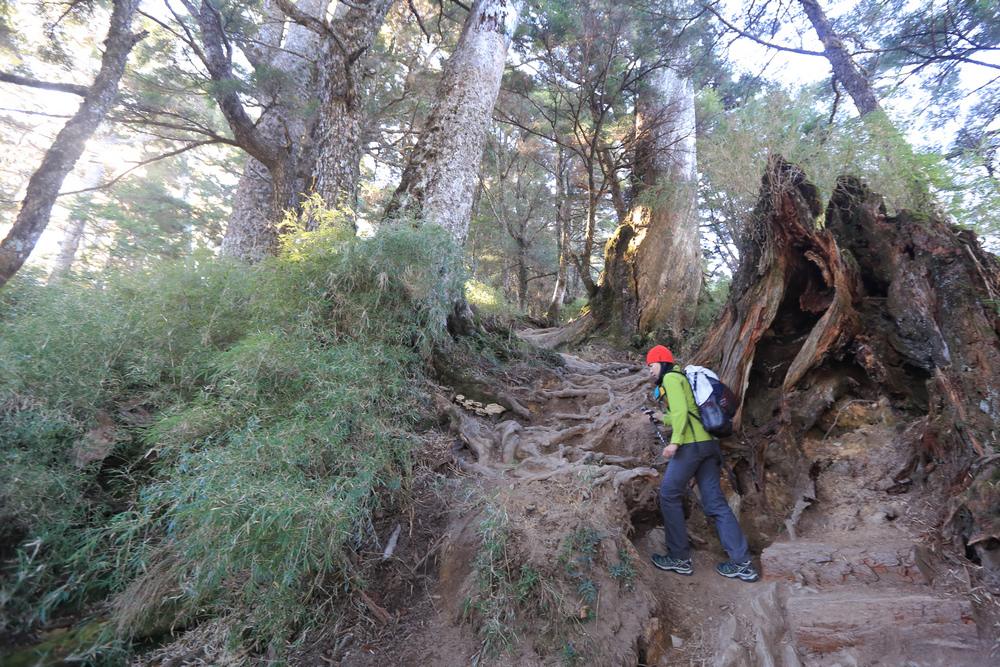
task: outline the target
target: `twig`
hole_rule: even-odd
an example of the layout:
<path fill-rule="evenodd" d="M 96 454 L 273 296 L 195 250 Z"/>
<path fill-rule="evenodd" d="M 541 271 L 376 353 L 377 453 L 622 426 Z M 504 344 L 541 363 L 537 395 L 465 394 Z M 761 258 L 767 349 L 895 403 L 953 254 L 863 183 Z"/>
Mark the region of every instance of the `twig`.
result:
<path fill-rule="evenodd" d="M 864 399 L 853 399 L 841 407 L 838 411 L 837 415 L 832 425 L 826 432 L 821 440 L 821 444 L 825 441 L 827 437 L 836 425 L 843 410 L 847 407 L 853 403 L 858 402 Z"/>

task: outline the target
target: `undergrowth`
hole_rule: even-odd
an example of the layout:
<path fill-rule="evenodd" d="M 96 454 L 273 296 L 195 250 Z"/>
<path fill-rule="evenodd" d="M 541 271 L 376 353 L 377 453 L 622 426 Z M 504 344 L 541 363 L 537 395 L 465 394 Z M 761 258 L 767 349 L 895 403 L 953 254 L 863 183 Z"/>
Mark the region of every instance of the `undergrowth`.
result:
<path fill-rule="evenodd" d="M 202 257 L 122 275 L 81 276 L 47 287 L 39 276 L 23 274 L 0 295 L 0 554 L 0 632 L 19 632 L 111 593 L 115 620 L 105 626 L 120 638 L 151 636 L 209 617 L 226 626 L 233 645 L 277 660 L 305 629 L 324 620 L 341 596 L 362 583 L 346 556 L 372 536 L 371 513 L 406 490 L 414 441 L 410 428 L 422 406 L 421 379 L 432 349 L 445 342 L 444 321 L 462 276 L 446 234 L 439 230 L 389 227 L 364 240 L 331 223 L 314 232 L 291 235 L 282 258 L 246 267 Z M 102 449 L 93 430 L 101 412 L 112 419 L 111 444 Z M 93 453 L 89 459 L 68 456 L 72 449 Z"/>
<path fill-rule="evenodd" d="M 528 596 L 538 581 L 537 573 L 529 568 L 518 579 L 507 552 L 507 548 L 510 529 L 508 517 L 500 497 L 481 498 L 480 522 L 477 531 L 482 541 L 482 546 L 473 565 L 475 576 L 475 589 L 463 605 L 463 615 L 474 620 L 482 642 L 472 664 L 479 664 L 485 659 L 496 657 L 500 652 L 513 650 L 518 639 L 518 632 L 515 623 L 517 616 L 517 603 Z"/>

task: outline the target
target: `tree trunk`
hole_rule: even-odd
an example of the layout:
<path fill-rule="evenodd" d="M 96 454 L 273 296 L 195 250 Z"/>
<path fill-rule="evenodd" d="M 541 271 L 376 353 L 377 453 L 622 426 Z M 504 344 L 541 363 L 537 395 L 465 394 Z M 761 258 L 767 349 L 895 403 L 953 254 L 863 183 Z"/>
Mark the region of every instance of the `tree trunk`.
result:
<path fill-rule="evenodd" d="M 357 185 L 360 164 L 365 148 L 365 106 L 364 89 L 357 77 L 364 72 L 365 58 L 395 0 L 371 0 L 368 6 L 350 7 L 336 29 L 342 41 L 328 40 L 325 46 L 320 91 L 320 113 L 317 131 L 313 189 L 329 206 L 346 205 L 353 207 L 357 202 Z"/>
<path fill-rule="evenodd" d="M 385 218 L 411 217 L 423 223 L 439 224 L 449 231 L 458 246 L 464 245 L 468 232 L 478 174 L 486 138 L 504 67 L 507 49 L 516 28 L 523 3 L 519 0 L 477 0 L 470 11 L 457 46 L 448 61 L 439 83 L 431 113 L 402 175 L 400 183 L 385 212 Z"/>
<path fill-rule="evenodd" d="M 699 223 L 696 212 L 696 187 L 693 89 L 691 83 L 669 68 L 658 71 L 640 93 L 636 113 L 636 152 L 634 172 L 636 191 L 628 221 L 619 227 L 606 246 L 604 270 L 593 306 L 594 315 L 601 326 L 608 326 L 625 336 L 663 331 L 668 339 L 678 340 L 682 331 L 691 321 L 701 285 L 701 256 Z"/>
<path fill-rule="evenodd" d="M 528 271 L 528 245 L 523 237 L 517 237 L 515 240 L 518 249 L 517 264 L 517 288 L 518 306 L 521 312 L 527 313 Z"/>
<path fill-rule="evenodd" d="M 594 281 L 591 272 L 593 251 L 595 243 L 597 211 L 600 196 L 595 177 L 594 170 L 597 166 L 594 159 L 585 159 L 587 171 L 587 221 L 583 247 L 579 257 L 578 264 L 581 279 L 590 298 L 594 298 L 598 292 L 598 283 Z M 590 157 L 597 155 L 597 146 L 592 144 Z M 598 134 L 595 130 L 594 138 L 596 144 Z"/>
<path fill-rule="evenodd" d="M 954 492 L 962 492 L 972 481 L 969 467 L 996 445 L 996 419 L 1000 412 L 1000 318 L 995 304 L 1000 294 L 1000 263 L 981 249 L 973 232 L 952 228 L 930 216 L 903 211 L 896 217 L 887 216 L 881 198 L 854 178 L 840 180 L 826 209 L 824 228 L 816 224 L 821 208 L 816 191 L 799 169 L 774 156 L 770 161 L 726 307 L 693 363 L 712 367 L 744 400 L 736 421 L 743 447 L 743 473 L 757 493 L 743 503 L 744 515 L 760 521 L 792 511 L 786 494 L 765 495 L 765 482 L 792 485 L 810 466 L 801 445 L 804 435 L 823 419 L 830 423 L 850 401 L 872 405 L 880 400 L 903 423 L 895 436 L 910 452 L 893 479 L 903 488 L 932 474 Z M 997 514 L 982 499 L 982 479 L 978 488 L 958 500 L 965 509 L 954 527 L 955 538 L 967 545 L 1000 536 Z"/>
<path fill-rule="evenodd" d="M 87 219 L 79 210 L 72 210 L 60 246 L 60 250 L 48 280 L 48 284 L 56 284 L 64 275 L 69 272 L 75 260 L 78 249 L 86 227 Z M 95 160 L 87 165 L 82 183 L 84 189 L 94 188 L 99 185 L 106 169 L 105 164 Z M 93 190 L 77 195 L 75 208 L 90 202 L 93 198 Z M 100 143 L 105 146 L 109 143 L 105 136 Z"/>
<path fill-rule="evenodd" d="M 560 147 L 557 168 L 557 184 L 559 201 L 556 214 L 557 226 L 557 242 L 559 254 L 559 263 L 557 271 L 557 277 L 550 302 L 546 312 L 546 319 L 549 327 L 558 326 L 561 310 L 567 293 L 571 213 L 567 170 L 564 151 Z"/>
<path fill-rule="evenodd" d="M 834 30 L 818 0 L 799 0 L 817 35 L 824 46 L 825 54 L 831 65 L 835 77 L 843 84 L 855 103 L 861 116 L 880 109 L 878 100 L 866 77 L 862 75 Z"/>
<path fill-rule="evenodd" d="M 0 289 L 18 271 L 34 247 L 48 223 L 52 208 L 64 179 L 82 154 L 86 143 L 111 108 L 131 49 L 146 33 L 131 34 L 132 19 L 139 0 L 115 0 L 100 70 L 76 114 L 64 126 L 45 155 L 40 166 L 30 179 L 21 208 L 13 226 L 0 244 Z"/>
<path fill-rule="evenodd" d="M 616 213 L 617 223 L 620 225 L 626 222 L 628 214 L 628 208 L 619 178 L 614 156 L 610 147 L 605 146 L 601 151 L 600 156 L 600 164 L 605 175 L 610 190 L 612 203 Z"/>
<path fill-rule="evenodd" d="M 258 130 L 265 141 L 284 146 L 290 160 L 296 164 L 303 160 L 302 151 L 313 130 L 314 119 L 307 116 L 306 107 L 316 96 L 316 85 L 313 59 L 318 57 L 321 40 L 319 33 L 300 24 L 290 23 L 283 43 L 267 43 L 262 50 L 260 64 L 281 73 L 282 80 L 274 92 L 276 104 L 265 109 L 257 124 Z M 237 190 L 221 247 L 222 255 L 246 261 L 256 261 L 276 254 L 278 247 L 278 233 L 271 206 L 272 194 L 271 176 L 266 166 L 254 157 L 248 156 Z M 327 4 L 326 0 L 299 0 L 296 6 L 303 13 L 314 18 L 321 17 Z M 280 205 L 280 211 L 295 209 L 303 189 L 299 181 L 290 191 L 292 197 Z M 270 39 L 280 38 L 280 32 L 272 29 L 268 34 Z M 276 11 L 275 22 L 283 15 Z"/>

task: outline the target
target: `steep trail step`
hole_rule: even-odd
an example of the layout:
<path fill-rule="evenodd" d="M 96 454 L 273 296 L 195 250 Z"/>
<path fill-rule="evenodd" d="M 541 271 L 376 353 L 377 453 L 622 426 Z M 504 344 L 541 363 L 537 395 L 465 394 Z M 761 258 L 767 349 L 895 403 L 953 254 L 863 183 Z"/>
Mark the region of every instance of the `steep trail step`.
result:
<path fill-rule="evenodd" d="M 923 518 L 926 508 L 918 494 L 888 495 L 884 489 L 898 459 L 891 430 L 866 426 L 833 442 L 805 442 L 805 449 L 817 462 L 813 483 L 804 494 L 804 509 L 786 534 L 761 552 L 760 563 L 764 582 L 758 591 L 738 605 L 736 613 L 720 630 L 714 664 L 726 667 L 825 667 L 857 665 L 957 667 L 999 664 L 982 637 L 987 636 L 971 600 L 966 580 L 934 551 Z"/>

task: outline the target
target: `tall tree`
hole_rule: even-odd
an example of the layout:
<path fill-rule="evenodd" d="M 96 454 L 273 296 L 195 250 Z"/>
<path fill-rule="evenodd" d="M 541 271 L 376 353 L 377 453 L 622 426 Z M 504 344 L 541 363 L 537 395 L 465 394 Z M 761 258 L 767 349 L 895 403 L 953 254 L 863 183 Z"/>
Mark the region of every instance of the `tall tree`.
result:
<path fill-rule="evenodd" d="M 500 126 L 495 129 L 484 159 L 482 195 L 490 217 L 500 225 L 513 245 L 513 253 L 504 253 L 504 260 L 510 259 L 516 272 L 516 298 L 518 306 L 522 311 L 528 311 L 528 290 L 530 281 L 540 278 L 529 274 L 548 274 L 547 267 L 541 268 L 536 258 L 542 240 L 546 238 L 552 216 L 550 210 L 551 191 L 545 170 L 547 145 L 515 128 Z"/>
<path fill-rule="evenodd" d="M 34 247 L 48 223 L 52 208 L 63 181 L 83 152 L 86 143 L 111 108 L 130 53 L 135 44 L 144 37 L 146 33 L 132 34 L 131 29 L 132 21 L 140 0 L 115 0 L 100 69 L 78 110 L 58 134 L 29 182 L 26 194 L 14 225 L 0 244 L 0 289 L 18 271 Z"/>
<path fill-rule="evenodd" d="M 409 216 L 424 223 L 437 224 L 447 229 L 459 246 L 464 245 L 467 236 L 481 159 L 504 68 L 507 50 L 517 26 L 523 3 L 519 0 L 477 0 L 470 10 L 457 46 L 447 62 L 437 89 L 431 113 L 403 172 L 400 182 L 385 211 L 385 218 Z"/>
<path fill-rule="evenodd" d="M 283 202 L 273 201 L 270 216 L 262 216 L 260 203 L 266 193 L 283 182 L 267 176 L 251 158 L 245 172 L 223 248 L 225 254 L 242 259 L 256 259 L 273 254 L 277 251 L 278 224 L 287 211 L 294 211 L 304 193 L 317 192 L 330 206 L 356 203 L 359 164 L 364 150 L 362 131 L 365 119 L 364 88 L 360 81 L 366 62 L 365 57 L 395 0 L 370 0 L 366 4 L 338 3 L 331 18 L 326 17 L 326 0 L 301 0 L 297 5 L 288 0 L 275 0 L 277 7 L 294 21 L 277 55 L 266 67 L 278 71 L 281 80 L 291 82 L 291 87 L 282 87 L 260 128 L 284 153 L 296 180 L 282 192 L 270 191 L 271 197 L 280 196 Z"/>
<path fill-rule="evenodd" d="M 287 153 L 298 161 L 303 150 L 303 144 L 311 134 L 314 119 L 307 111 L 316 90 L 314 63 L 317 58 L 321 39 L 318 32 L 299 24 L 286 25 L 285 16 L 274 3 L 267 7 L 265 28 L 256 49 L 244 49 L 254 57 L 251 63 L 255 69 L 271 73 L 263 81 L 268 103 L 257 123 L 258 131 L 270 142 L 284 145 Z M 273 255 L 277 249 L 277 227 L 271 207 L 271 178 L 266 166 L 252 155 L 247 157 L 223 240 L 222 253 L 233 258 L 251 260 Z M 302 15 L 318 21 L 328 3 L 324 0 L 300 0 L 295 7 Z M 293 196 L 304 189 L 299 183 L 293 190 Z M 294 206 L 294 200 L 283 203 L 283 208 Z"/>
<path fill-rule="evenodd" d="M 844 86 L 862 116 L 881 109 L 876 95 L 869 80 L 861 73 L 831 24 L 818 0 L 798 0 L 824 47 L 824 53 L 830 64 L 834 75 Z"/>
<path fill-rule="evenodd" d="M 62 276 L 69 272 L 76 258 L 77 252 L 86 227 L 87 219 L 83 209 L 93 198 L 94 191 L 92 189 L 99 185 L 106 169 L 106 164 L 93 159 L 86 167 L 82 181 L 85 191 L 78 195 L 75 204 L 72 208 L 60 245 L 60 249 L 51 273 L 49 279 L 50 284 L 58 282 Z"/>
<path fill-rule="evenodd" d="M 610 325 L 625 335 L 646 334 L 663 328 L 675 336 L 690 323 L 701 286 L 701 256 L 699 221 L 696 213 L 697 185 L 695 158 L 695 127 L 693 87 L 691 81 L 673 69 L 663 68 L 652 73 L 640 89 L 636 105 L 635 132 L 635 156 L 633 165 L 634 197 L 628 220 L 621 225 L 607 244 L 604 269 L 592 311 L 600 324 Z"/>
<path fill-rule="evenodd" d="M 567 294 L 568 277 L 570 262 L 571 202 L 569 187 L 568 167 L 566 157 L 566 151 L 559 146 L 555 171 L 556 189 L 556 238 L 559 254 L 556 280 L 546 313 L 546 319 L 550 327 L 559 324 L 562 306 Z"/>
<path fill-rule="evenodd" d="M 338 11 L 346 10 L 325 44 L 320 71 L 318 125 L 316 129 L 312 191 L 321 196 L 328 205 L 346 204 L 353 207 L 357 202 L 357 188 L 360 162 L 365 150 L 366 110 L 366 87 L 361 80 L 367 66 L 367 55 L 395 0 L 371 0 L 367 5 L 355 7 L 338 2 Z"/>

